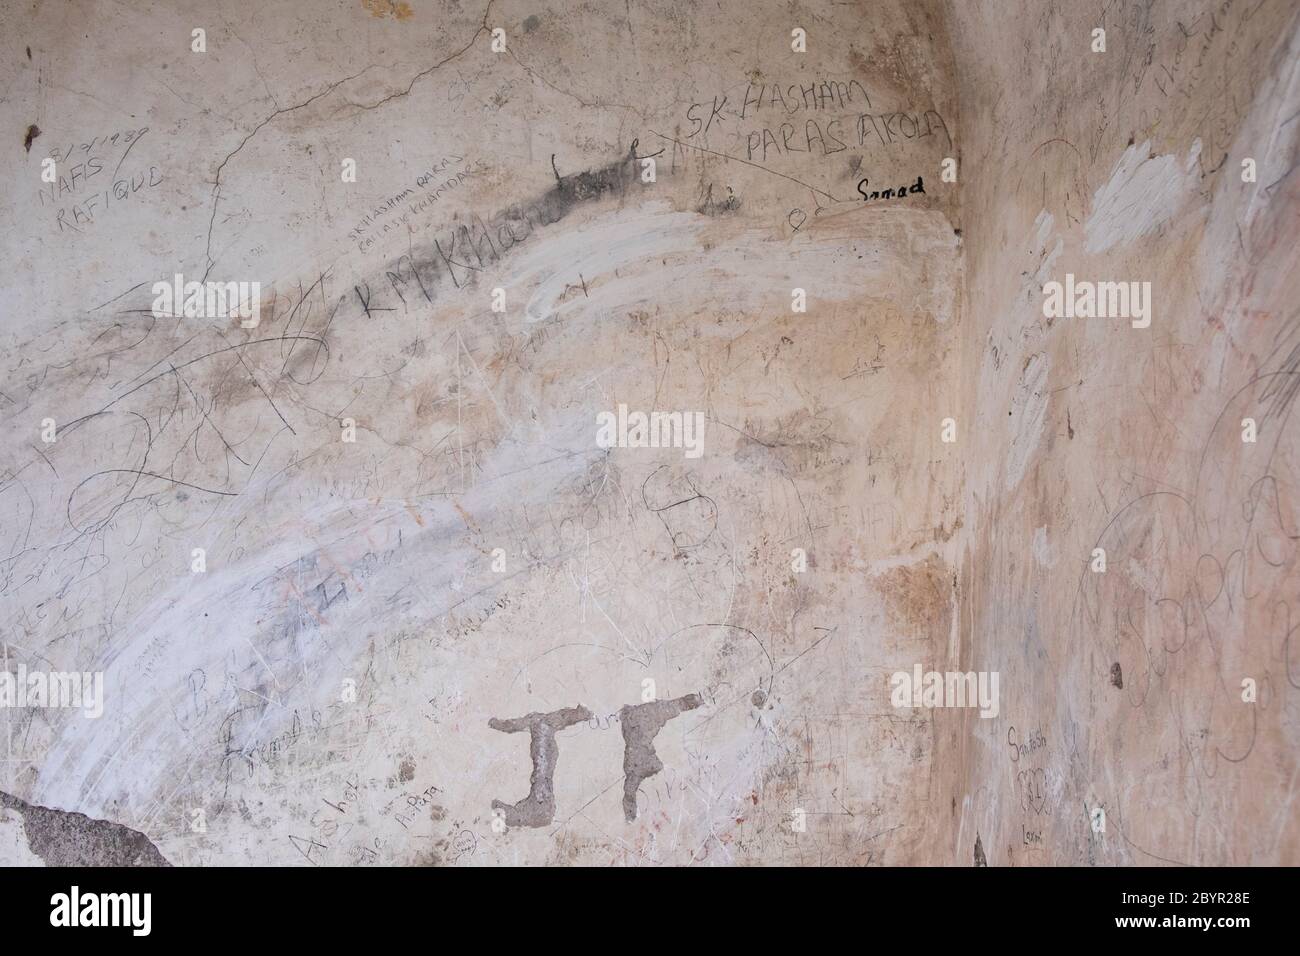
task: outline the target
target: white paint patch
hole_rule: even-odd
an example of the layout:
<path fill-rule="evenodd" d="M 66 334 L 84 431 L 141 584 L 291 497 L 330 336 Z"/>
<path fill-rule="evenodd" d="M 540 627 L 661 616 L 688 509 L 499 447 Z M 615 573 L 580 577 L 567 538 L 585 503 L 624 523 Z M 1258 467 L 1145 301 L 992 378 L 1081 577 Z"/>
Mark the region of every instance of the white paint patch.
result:
<path fill-rule="evenodd" d="M 402 624 L 398 603 L 376 611 L 373 594 L 408 594 L 419 601 L 421 621 L 437 620 L 462 601 L 452 585 L 456 575 L 474 559 L 475 549 L 462 535 L 463 522 L 451 501 L 424 502 L 420 528 L 406 527 L 401 550 L 370 579 L 359 583 L 351 570 L 391 520 L 404 520 L 409 513 L 404 501 L 305 501 L 268 546 L 243 560 L 176 583 L 153 603 L 93 667 L 105 671 L 106 709 L 100 721 L 65 723 L 45 754 L 30 802 L 143 825 L 158 808 L 148 795 L 175 789 L 165 782 L 200 755 L 192 753 L 193 740 L 221 740 L 219 725 L 230 718 L 230 696 L 256 712 L 260 733 L 245 735 L 259 743 L 288 730 L 297 714 L 331 706 L 345 677 L 361 677 L 353 662 L 364 652 L 377 619 L 396 631 Z M 587 444 L 591 429 L 579 427 L 575 424 L 546 447 L 504 441 L 484 456 L 483 479 L 455 500 L 469 513 L 488 514 L 497 499 L 539 508 L 584 474 L 601 453 Z M 316 613 L 308 608 L 319 599 L 312 586 L 324 573 L 295 575 L 293 591 L 281 586 L 280 570 L 307 563 L 328 567 L 338 559 L 344 568 L 350 597 Z M 186 713 L 194 674 L 213 682 L 213 697 L 200 713 Z M 297 529 L 327 529 L 334 543 L 324 548 Z M 122 754 L 158 754 L 158 759 L 126 760 Z M 567 437 L 573 448 L 554 446 Z M 226 686 L 215 683 L 224 672 Z M 242 733 L 233 743 L 248 742 Z"/>
<path fill-rule="evenodd" d="M 1054 225 L 1054 217 L 1048 210 L 1042 210 L 1037 217 L 1034 224 L 1037 230 L 1037 245 L 1041 248 L 1045 247 L 1047 241 L 1052 232 Z"/>
<path fill-rule="evenodd" d="M 525 308 L 526 322 L 538 322 L 563 313 L 574 307 L 603 305 L 631 307 L 649 301 L 664 291 L 663 260 L 698 251 L 698 236 L 706 221 L 697 214 L 673 211 L 667 202 L 654 202 L 634 211 L 626 209 L 615 209 L 576 229 L 554 229 L 513 263 L 514 283 L 535 288 Z M 609 289 L 611 282 L 597 283 L 602 278 L 612 279 L 619 278 L 617 291 Z"/>
<path fill-rule="evenodd" d="M 1013 400 L 1009 420 L 1010 439 L 1006 462 L 1004 489 L 1009 492 L 1017 486 L 1025 475 L 1032 454 L 1040 442 L 1045 423 L 1048 398 L 1047 382 L 1050 360 L 1044 352 L 1032 354 L 1025 364 Z"/>
<path fill-rule="evenodd" d="M 42 867 L 46 865 L 40 857 L 31 852 L 25 835 L 23 817 L 18 812 L 10 810 L 0 810 L 0 858 L 6 867 Z"/>
<path fill-rule="evenodd" d="M 593 316 L 648 307 L 690 314 L 715 297 L 718 284 L 744 274 L 750 278 L 728 289 L 728 305 L 739 311 L 788 310 L 792 288 L 806 289 L 812 311 L 832 300 L 851 301 L 855 288 L 889 277 L 908 276 L 916 290 L 912 305 L 942 325 L 952 320 L 957 299 L 956 239 L 942 213 L 885 210 L 879 217 L 881 233 L 888 236 L 890 228 L 907 229 L 908 244 L 874 241 L 874 237 L 840 236 L 791 243 L 773 242 L 765 229 L 711 229 L 710 221 L 696 213 L 675 211 L 668 202 L 654 201 L 635 209 L 610 208 L 577 225 L 554 226 L 539 243 L 513 261 L 511 287 L 529 290 L 524 321 L 534 323 L 559 316 L 583 314 Z M 845 275 L 852 277 L 853 285 L 845 287 Z"/>
<path fill-rule="evenodd" d="M 1032 548 L 1035 561 L 1039 567 L 1050 569 L 1056 565 L 1056 557 L 1049 541 L 1046 526 L 1039 526 L 1034 533 Z"/>
<path fill-rule="evenodd" d="M 1085 250 L 1089 253 L 1103 252 L 1119 245 L 1124 245 L 1152 232 L 1175 216 L 1194 189 L 1198 178 L 1196 170 L 1202 144 L 1198 138 L 1192 145 L 1186 159 L 1181 162 L 1173 155 L 1151 156 L 1150 140 L 1128 148 L 1120 158 L 1108 182 L 1098 190 L 1093 197 L 1092 212 L 1085 224 Z"/>

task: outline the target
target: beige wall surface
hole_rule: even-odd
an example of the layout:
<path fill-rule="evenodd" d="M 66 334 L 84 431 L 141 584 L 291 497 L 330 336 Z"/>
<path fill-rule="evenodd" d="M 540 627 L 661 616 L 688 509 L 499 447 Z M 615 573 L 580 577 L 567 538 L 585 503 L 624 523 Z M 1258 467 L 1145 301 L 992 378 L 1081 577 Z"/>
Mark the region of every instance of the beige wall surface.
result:
<path fill-rule="evenodd" d="M 350 0 L 305 3 L 44 1 L 0 6 L 0 111 L 11 185 L 0 198 L 0 245 L 9 264 L 0 319 L 0 648 L 0 863 L 351 865 L 974 865 L 1300 863 L 1300 815 L 1293 810 L 1300 680 L 1300 507 L 1292 403 L 1300 386 L 1297 260 L 1300 12 L 1287 0 L 1048 4 L 1037 0 L 585 3 Z M 1127 311 L 1046 315 L 1052 283 L 1124 283 Z M 674 415 L 651 447 L 636 440 L 638 414 Z M 187 282 L 233 291 L 243 309 L 185 292 Z"/>
<path fill-rule="evenodd" d="M 1300 12 L 1293 3 L 1255 2 L 1070 4 L 953 4 L 951 28 L 961 90 L 966 270 L 963 292 L 962 403 L 981 448 L 967 459 L 963 504 L 961 661 L 1002 671 L 1004 706 L 999 722 L 970 720 L 955 743 L 966 795 L 956 853 L 961 863 L 977 835 L 990 864 L 1271 864 L 1300 862 L 1300 816 L 1295 807 L 1300 677 L 1298 424 L 1290 415 L 1300 376 L 1300 276 L 1297 271 Z M 1150 326 L 1138 319 L 1045 317 L 1042 286 L 1070 275 L 1077 281 L 1149 281 Z M 1075 41 L 1105 28 L 1107 52 L 1078 56 Z M 1093 832 L 1091 813 L 1104 809 L 1106 832 Z M 1094 548 L 1105 551 L 1106 572 L 1094 572 Z"/>

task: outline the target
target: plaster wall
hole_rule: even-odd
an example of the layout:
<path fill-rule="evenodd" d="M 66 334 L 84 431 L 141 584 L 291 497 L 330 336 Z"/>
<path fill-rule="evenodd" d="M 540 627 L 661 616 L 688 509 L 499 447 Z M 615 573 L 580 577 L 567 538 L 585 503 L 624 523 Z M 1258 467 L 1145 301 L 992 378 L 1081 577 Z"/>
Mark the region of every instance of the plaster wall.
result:
<path fill-rule="evenodd" d="M 948 2 L 563 4 L 541 2 L 113 3 L 84 0 L 0 8 L 0 121 L 12 176 L 0 204 L 0 250 L 10 265 L 0 326 L 0 620 L 4 669 L 103 675 L 102 709 L 0 707 L 0 861 L 11 864 L 124 863 L 311 865 L 1295 863 L 1294 497 L 1295 255 L 1296 17 L 1293 4 Z M 1065 276 L 1151 282 L 1152 321 L 1043 317 L 1043 287 Z M 897 706 L 890 677 L 914 669 L 998 673 L 996 710 Z M 159 307 L 154 282 L 257 282 L 258 322 Z M 597 423 L 623 409 L 701 421 L 700 444 L 605 448 Z M 1106 573 L 1088 571 L 1094 547 L 1107 550 Z M 1106 53 L 1088 49 L 1095 26 L 1107 29 Z"/>

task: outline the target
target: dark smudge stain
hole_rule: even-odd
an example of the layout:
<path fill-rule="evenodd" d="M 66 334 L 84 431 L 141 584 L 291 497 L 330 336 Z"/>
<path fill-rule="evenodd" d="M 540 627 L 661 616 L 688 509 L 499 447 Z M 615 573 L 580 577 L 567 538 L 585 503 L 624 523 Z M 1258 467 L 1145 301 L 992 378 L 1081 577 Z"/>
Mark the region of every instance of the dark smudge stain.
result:
<path fill-rule="evenodd" d="M 1121 666 L 1119 662 L 1115 662 L 1112 666 L 1110 672 L 1110 681 L 1113 686 L 1119 689 L 1123 689 L 1123 682 Z"/>
<path fill-rule="evenodd" d="M 472 285 L 483 270 L 502 260 L 514 246 L 530 240 L 538 229 L 553 225 L 563 219 L 577 206 L 611 197 L 623 197 L 636 178 L 637 140 L 633 141 L 625 155 L 603 166 L 569 175 L 560 175 L 553 155 L 550 159 L 556 182 L 547 191 L 532 199 L 513 204 L 500 211 L 487 223 L 475 216 L 443 230 L 423 250 L 404 254 L 391 261 L 382 274 L 372 278 L 370 285 L 379 289 L 386 282 L 400 293 L 399 286 L 422 292 L 425 302 L 434 303 L 439 286 L 451 282 L 458 290 Z M 503 232 L 511 238 L 506 242 Z"/>
<path fill-rule="evenodd" d="M 35 124 L 31 124 L 27 129 L 24 139 L 24 147 L 26 152 L 30 152 L 32 143 L 41 133 L 40 129 Z"/>
<path fill-rule="evenodd" d="M 31 804 L 0 790 L 0 807 L 14 811 L 22 816 L 24 831 L 30 850 L 50 866 L 125 866 L 130 867 L 171 866 L 145 834 L 123 825 L 105 820 L 97 820 L 80 813 L 47 808 Z"/>
<path fill-rule="evenodd" d="M 540 200 L 555 210 L 557 214 L 552 222 L 557 221 L 565 215 L 577 204 L 599 199 L 614 193 L 623 193 L 626 187 L 635 177 L 634 162 L 639 141 L 634 139 L 626 156 L 596 169 L 584 171 L 567 176 L 561 176 L 557 171 L 552 155 L 552 166 L 558 183 Z"/>
<path fill-rule="evenodd" d="M 723 198 L 715 198 L 711 183 L 705 192 L 702 200 L 696 207 L 696 212 L 707 216 L 714 217 L 735 213 L 740 207 L 741 201 L 734 193 L 731 187 L 726 187 L 727 196 Z"/>
<path fill-rule="evenodd" d="M 987 867 L 987 860 L 983 849 L 981 839 L 977 833 L 974 849 L 974 866 L 979 867 Z"/>

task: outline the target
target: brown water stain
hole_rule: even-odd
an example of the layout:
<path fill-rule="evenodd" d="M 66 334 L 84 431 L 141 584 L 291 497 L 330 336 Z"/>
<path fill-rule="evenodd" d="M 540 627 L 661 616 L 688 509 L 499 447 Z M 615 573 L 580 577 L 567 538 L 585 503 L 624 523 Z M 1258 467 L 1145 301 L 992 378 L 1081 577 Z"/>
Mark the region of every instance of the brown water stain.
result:
<path fill-rule="evenodd" d="M 372 17 L 383 18 L 391 15 L 395 20 L 406 20 L 413 17 L 413 11 L 408 3 L 391 0 L 362 0 L 362 6 L 371 13 Z"/>

